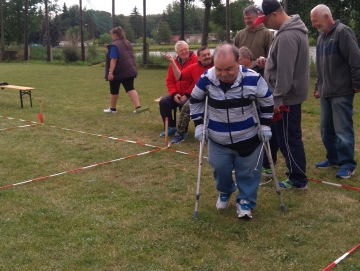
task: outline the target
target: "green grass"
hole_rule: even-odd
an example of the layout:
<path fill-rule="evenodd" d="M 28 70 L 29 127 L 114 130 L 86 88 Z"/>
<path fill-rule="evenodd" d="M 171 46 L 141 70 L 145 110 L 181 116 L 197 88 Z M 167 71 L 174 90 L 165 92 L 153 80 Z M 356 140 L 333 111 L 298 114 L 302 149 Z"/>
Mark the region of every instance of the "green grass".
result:
<path fill-rule="evenodd" d="M 132 116 L 133 105 L 122 88 L 118 104 L 118 114 L 105 114 L 101 111 L 109 105 L 108 83 L 103 79 L 103 66 L 62 66 L 26 63 L 0 63 L 0 80 L 11 84 L 35 87 L 33 94 L 33 108 L 29 104 L 29 99 L 24 96 L 24 108 L 20 108 L 18 91 L 0 89 L 1 116 L 17 118 L 12 120 L 0 117 L 0 187 L 121 158 L 125 159 L 0 190 L 0 270 L 272 270 L 321 270 L 338 258 L 359 242 L 360 192 L 310 181 L 308 191 L 283 191 L 282 196 L 287 209 L 286 213 L 280 212 L 279 201 L 272 184 L 259 186 L 258 204 L 251 221 L 241 221 L 237 219 L 233 198 L 229 209 L 224 211 L 214 210 L 217 194 L 209 165 L 204 162 L 198 220 L 193 220 L 198 164 L 199 143 L 193 138 L 194 126 L 190 125 L 188 139 L 180 145 L 171 146 L 172 150 L 184 151 L 190 155 L 107 138 L 107 136 L 164 147 L 164 140 L 158 137 L 163 128 L 157 104 L 152 100 L 166 94 L 165 81 L 166 70 L 140 70 L 135 83 L 143 106 L 150 104 L 150 112 Z M 307 158 L 307 171 L 310 178 L 360 187 L 359 174 L 348 180 L 335 179 L 335 169 L 316 170 L 313 164 L 324 159 L 324 150 L 319 133 L 319 101 L 312 98 L 311 93 L 303 106 L 303 137 Z M 334 267 L 334 270 L 360 270 L 360 251 L 356 251 Z M 16 128 L 31 123 L 17 119 L 37 121 L 40 99 L 43 105 L 44 125 Z M 356 140 L 359 143 L 359 95 L 354 101 Z M 280 154 L 277 169 L 279 178 L 283 178 L 285 169 L 283 158 Z M 159 151 L 130 158 L 125 157 L 155 149 Z M 359 161 L 359 145 L 356 145 L 356 160 Z"/>

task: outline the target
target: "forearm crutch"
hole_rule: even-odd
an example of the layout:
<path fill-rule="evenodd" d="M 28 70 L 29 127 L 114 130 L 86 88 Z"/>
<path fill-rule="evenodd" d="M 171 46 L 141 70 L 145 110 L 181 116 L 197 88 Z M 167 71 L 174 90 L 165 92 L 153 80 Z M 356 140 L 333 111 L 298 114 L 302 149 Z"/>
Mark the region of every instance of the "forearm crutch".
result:
<path fill-rule="evenodd" d="M 203 154 L 204 145 L 206 138 L 207 121 L 208 105 L 208 94 L 206 94 L 205 100 L 205 104 L 203 120 L 203 128 L 202 139 L 200 143 L 199 158 L 198 175 L 197 179 L 196 196 L 195 209 L 194 214 L 194 218 L 197 219 L 199 215 L 198 209 L 200 196 L 200 185 L 202 172 Z"/>
<path fill-rule="evenodd" d="M 253 95 L 249 95 L 249 100 L 253 102 L 252 103 L 257 123 L 258 123 L 260 132 L 260 135 L 262 139 L 264 149 L 266 154 L 268 158 L 272 173 L 272 175 L 274 182 L 276 190 L 277 195 L 278 194 L 280 202 L 280 207 L 283 212 L 285 212 L 286 208 L 283 202 L 281 191 L 279 186 L 278 179 L 276 173 L 275 168 L 271 154 L 269 141 L 265 142 L 263 132 L 260 126 L 260 120 L 257 109 L 256 102 L 256 97 Z"/>

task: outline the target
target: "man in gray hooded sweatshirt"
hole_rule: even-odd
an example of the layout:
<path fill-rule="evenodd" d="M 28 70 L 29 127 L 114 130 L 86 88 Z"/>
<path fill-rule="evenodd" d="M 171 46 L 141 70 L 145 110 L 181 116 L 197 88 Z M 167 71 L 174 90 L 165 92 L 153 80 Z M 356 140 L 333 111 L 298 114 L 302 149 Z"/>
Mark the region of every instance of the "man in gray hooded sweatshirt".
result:
<path fill-rule="evenodd" d="M 309 59 L 308 30 L 298 15 L 288 16 L 279 3 L 275 0 L 263 0 L 258 18 L 253 24 L 258 24 L 262 23 L 266 26 L 273 29 L 278 30 L 274 39 L 268 58 L 259 58 L 257 61 L 258 65 L 265 67 L 264 77 L 269 87 L 273 92 L 274 104 L 274 114 L 279 116 L 279 120 L 275 122 L 275 128 L 278 141 L 279 147 L 285 159 L 288 171 L 286 172 L 288 179 L 279 183 L 280 188 L 289 189 L 306 189 L 308 181 L 306 174 L 306 161 L 304 148 L 302 140 L 301 119 L 301 105 L 306 100 L 308 95 L 310 74 L 309 71 Z"/>

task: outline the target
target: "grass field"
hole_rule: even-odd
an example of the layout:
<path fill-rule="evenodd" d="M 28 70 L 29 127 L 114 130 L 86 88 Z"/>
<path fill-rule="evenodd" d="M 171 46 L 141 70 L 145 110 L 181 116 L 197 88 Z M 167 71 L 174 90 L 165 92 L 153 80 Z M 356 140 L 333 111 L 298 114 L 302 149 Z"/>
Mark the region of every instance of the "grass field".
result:
<path fill-rule="evenodd" d="M 321 270 L 360 242 L 360 191 L 310 181 L 308 191 L 285 191 L 281 193 L 288 212 L 280 212 L 279 199 L 271 183 L 259 187 L 258 205 L 250 222 L 237 219 L 233 195 L 229 210 L 219 211 L 215 209 L 217 194 L 209 165 L 204 162 L 198 220 L 193 220 L 198 163 L 199 142 L 193 137 L 194 127 L 190 124 L 188 140 L 179 145 L 172 145 L 170 150 L 163 149 L 164 141 L 159 135 L 163 128 L 157 104 L 153 100 L 166 94 L 165 81 L 166 70 L 140 70 L 135 83 L 143 106 L 149 105 L 151 111 L 132 116 L 133 104 L 121 88 L 117 114 L 105 114 L 101 111 L 109 106 L 108 83 L 103 80 L 103 67 L 58 66 L 46 64 L 14 63 L 0 63 L 0 80 L 15 85 L 35 87 L 33 94 L 33 107 L 30 107 L 28 97 L 24 97 L 24 108 L 20 108 L 18 91 L 0 88 L 0 214 L 0 270 L 220 270 L 300 270 Z M 313 164 L 324 159 L 324 150 L 319 133 L 319 101 L 310 96 L 303 106 L 303 138 L 306 151 L 308 177 L 333 183 L 360 187 L 360 173 L 347 180 L 335 179 L 335 169 L 317 170 Z M 356 250 L 333 269 L 351 271 L 360 270 L 360 250 Z M 356 141 L 360 143 L 359 105 L 360 99 L 357 95 L 354 101 Z M 44 124 L 31 125 L 31 121 L 38 122 L 39 100 L 42 101 Z M 284 161 L 280 153 L 277 168 L 279 178 L 284 178 Z M 356 149 L 356 160 L 360 161 L 358 143 Z"/>

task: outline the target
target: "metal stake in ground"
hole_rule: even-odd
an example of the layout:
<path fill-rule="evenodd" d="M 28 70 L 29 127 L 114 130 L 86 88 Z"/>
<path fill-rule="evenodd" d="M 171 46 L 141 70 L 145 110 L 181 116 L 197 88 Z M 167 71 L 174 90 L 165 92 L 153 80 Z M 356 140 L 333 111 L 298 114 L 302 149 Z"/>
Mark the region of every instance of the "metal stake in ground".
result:
<path fill-rule="evenodd" d="M 207 123 L 208 103 L 208 93 L 205 98 L 205 104 L 203 120 L 203 130 L 202 139 L 200 143 L 199 157 L 198 176 L 197 180 L 196 197 L 195 207 L 194 214 L 194 218 L 197 219 L 199 215 L 198 210 L 200 195 L 200 186 L 202 171 L 203 155 L 203 151 L 204 145 L 206 138 Z"/>
<path fill-rule="evenodd" d="M 270 150 L 270 145 L 268 140 L 267 142 L 263 143 L 265 152 L 268 158 L 270 165 L 274 182 L 276 190 L 277 195 L 278 194 L 280 202 L 280 207 L 283 212 L 285 212 L 286 208 L 283 202 L 281 191 L 279 185 L 278 179 L 276 174 L 274 165 Z M 257 109 L 256 102 L 256 97 L 253 95 L 249 95 L 249 100 L 253 102 L 252 103 L 254 111 L 255 117 L 256 115 L 256 120 L 259 126 L 260 134 L 264 142 L 264 136 L 261 129 L 260 124 L 260 120 Z"/>
<path fill-rule="evenodd" d="M 168 146 L 168 117 L 166 117 L 165 120 L 165 148 L 169 147 Z"/>

